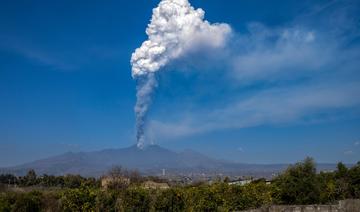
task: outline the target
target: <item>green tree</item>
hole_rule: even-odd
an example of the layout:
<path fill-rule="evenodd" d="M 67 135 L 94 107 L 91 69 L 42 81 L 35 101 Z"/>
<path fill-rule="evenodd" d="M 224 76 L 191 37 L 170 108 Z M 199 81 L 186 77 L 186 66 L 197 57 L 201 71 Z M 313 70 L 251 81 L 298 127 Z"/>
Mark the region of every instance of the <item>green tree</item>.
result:
<path fill-rule="evenodd" d="M 337 200 L 336 187 L 335 174 L 331 172 L 320 172 L 320 174 L 318 174 L 318 180 L 320 188 L 320 203 L 326 204 L 329 203 L 333 203 Z"/>
<path fill-rule="evenodd" d="M 24 186 L 32 186 L 37 184 L 37 176 L 35 170 L 31 169 L 30 169 L 24 177 L 22 178 L 21 183 Z"/>
<path fill-rule="evenodd" d="M 267 185 L 264 181 L 258 181 L 253 183 L 247 184 L 243 186 L 236 185 L 230 186 L 230 190 L 225 193 L 226 197 L 226 202 L 227 208 L 231 211 L 236 211 L 241 210 L 252 209 L 260 207 L 264 205 L 268 205 L 272 203 L 271 190 L 271 186 Z"/>
<path fill-rule="evenodd" d="M 184 211 L 185 207 L 185 202 L 184 193 L 183 193 L 181 188 L 172 188 L 170 189 L 164 190 L 159 192 L 159 194 L 156 199 L 154 206 L 156 211 Z"/>
<path fill-rule="evenodd" d="M 84 180 L 84 178 L 79 175 L 67 175 L 63 177 L 64 182 L 64 186 L 67 188 L 80 188 L 82 184 L 82 183 Z"/>
<path fill-rule="evenodd" d="M 342 162 L 339 162 L 337 165 L 337 169 L 335 173 L 335 185 L 336 195 L 336 199 L 342 199 L 351 198 L 350 187 L 350 183 L 348 169 Z"/>
<path fill-rule="evenodd" d="M 58 191 L 47 191 L 47 190 L 43 192 L 42 197 L 42 209 L 41 211 L 61 212 L 62 211 L 61 208 L 60 202 L 59 200 L 60 196 Z"/>
<path fill-rule="evenodd" d="M 43 205 L 41 200 L 42 198 L 42 194 L 39 192 L 29 192 L 31 193 L 26 193 L 20 194 L 17 198 L 15 203 L 12 207 L 12 211 L 21 212 L 36 212 L 41 211 Z"/>
<path fill-rule="evenodd" d="M 15 203 L 16 199 L 16 194 L 12 192 L 1 192 L 0 195 L 0 211 L 3 212 L 10 212 L 11 210 L 12 205 Z"/>
<path fill-rule="evenodd" d="M 360 162 L 357 163 L 357 164 L 348 171 L 348 177 L 350 186 L 350 190 L 351 198 L 360 198 Z"/>
<path fill-rule="evenodd" d="M 151 200 L 150 191 L 145 189 L 139 188 L 130 188 L 125 191 L 125 192 L 121 199 L 119 200 L 123 210 L 128 211 L 149 211 L 151 204 L 150 206 Z"/>
<path fill-rule="evenodd" d="M 0 184 L 16 184 L 18 180 L 17 177 L 12 174 L 3 174 L 1 175 L 0 176 Z"/>
<path fill-rule="evenodd" d="M 276 191 L 274 197 L 276 197 L 279 203 L 284 204 L 312 204 L 320 202 L 320 187 L 318 182 L 314 160 L 311 158 L 307 158 L 302 162 L 298 163 L 293 166 L 291 166 L 282 174 L 275 180 Z"/>
<path fill-rule="evenodd" d="M 60 199 L 62 211 L 91 211 L 95 210 L 96 204 L 96 191 L 91 189 L 85 188 L 77 188 L 75 189 L 68 189 L 64 191 L 61 195 L 61 199 Z"/>
<path fill-rule="evenodd" d="M 118 211 L 118 206 L 116 205 L 119 194 L 119 193 L 115 191 L 111 191 L 107 190 L 108 191 L 101 191 L 97 194 L 96 199 L 96 211 L 108 211 L 106 212 Z"/>
<path fill-rule="evenodd" d="M 215 193 L 214 190 L 211 190 L 211 187 L 206 185 L 201 185 L 197 187 L 192 187 L 187 190 L 186 201 L 186 211 L 216 211 L 218 210 L 219 202 Z"/>

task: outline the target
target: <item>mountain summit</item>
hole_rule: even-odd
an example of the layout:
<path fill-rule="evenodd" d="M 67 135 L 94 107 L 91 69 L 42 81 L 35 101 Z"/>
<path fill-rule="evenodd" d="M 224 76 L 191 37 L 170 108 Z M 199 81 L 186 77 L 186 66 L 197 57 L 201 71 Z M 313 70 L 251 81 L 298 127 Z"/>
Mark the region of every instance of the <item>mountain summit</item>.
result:
<path fill-rule="evenodd" d="M 235 163 L 214 159 L 192 150 L 185 150 L 181 152 L 177 152 L 155 145 L 150 145 L 143 148 L 139 148 L 135 145 L 126 148 L 114 149 L 107 149 L 99 151 L 87 152 L 80 152 L 76 153 L 70 152 L 64 154 L 35 161 L 17 166 L 0 169 L 0 173 L 13 173 L 19 175 L 24 175 L 29 169 L 33 169 L 39 174 L 57 175 L 74 174 L 79 174 L 83 176 L 93 176 L 97 177 L 103 175 L 114 166 L 121 166 L 128 169 L 139 170 L 142 174 L 155 175 L 162 173 L 162 169 L 166 169 L 167 173 L 178 174 L 201 174 L 205 173 L 213 175 L 216 174 L 235 175 L 239 176 L 244 175 L 263 177 L 270 177 L 274 174 L 286 168 L 289 164 L 270 164 L 268 165 Z M 337 166 L 334 164 L 318 164 L 318 170 L 332 170 Z"/>
<path fill-rule="evenodd" d="M 98 176 L 103 174 L 114 166 L 121 166 L 130 169 L 138 169 L 140 172 L 152 174 L 160 173 L 162 169 L 177 171 L 182 170 L 195 170 L 204 169 L 209 170 L 218 169 L 224 165 L 223 162 L 210 158 L 194 151 L 187 150 L 179 153 L 163 148 L 157 145 L 146 146 L 142 150 L 135 145 L 126 148 L 116 149 L 107 149 L 99 151 L 89 152 L 80 152 L 76 153 L 70 152 L 60 155 L 39 160 L 17 166 L 2 169 L 2 172 L 10 172 L 19 174 L 23 174 L 30 169 L 34 169 L 37 173 L 42 174 L 62 175 L 67 174 L 80 174 L 86 176 Z"/>

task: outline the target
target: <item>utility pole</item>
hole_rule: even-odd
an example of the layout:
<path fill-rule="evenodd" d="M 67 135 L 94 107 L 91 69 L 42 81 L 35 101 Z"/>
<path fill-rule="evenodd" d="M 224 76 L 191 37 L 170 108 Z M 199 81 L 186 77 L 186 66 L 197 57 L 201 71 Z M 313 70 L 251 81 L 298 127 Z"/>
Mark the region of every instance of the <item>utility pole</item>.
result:
<path fill-rule="evenodd" d="M 18 178 L 16 174 L 14 174 L 14 180 L 13 178 L 14 184 L 15 189 L 17 186 L 17 182 L 18 184 L 17 180 Z"/>

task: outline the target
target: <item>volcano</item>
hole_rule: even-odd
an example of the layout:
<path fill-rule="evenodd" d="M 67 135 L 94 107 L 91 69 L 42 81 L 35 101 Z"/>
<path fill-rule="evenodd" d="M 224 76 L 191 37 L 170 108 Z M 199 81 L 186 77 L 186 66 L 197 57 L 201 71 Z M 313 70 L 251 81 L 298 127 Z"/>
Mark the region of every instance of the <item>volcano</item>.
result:
<path fill-rule="evenodd" d="M 56 156 L 47 158 L 16 166 L 4 168 L 0 168 L 0 173 L 13 173 L 19 175 L 24 175 L 29 169 L 33 169 L 39 174 L 58 175 L 75 174 L 79 174 L 83 176 L 90 176 L 97 177 L 102 175 L 115 166 L 120 166 L 128 169 L 137 170 L 143 174 L 148 175 L 156 175 L 161 173 L 164 168 L 167 173 L 176 174 L 214 174 L 237 175 L 247 175 L 264 177 L 268 177 L 286 168 L 289 164 L 273 164 L 269 165 L 236 163 L 212 158 L 192 150 L 185 150 L 180 152 L 176 152 L 156 145 L 147 146 L 141 149 L 135 145 L 126 148 L 114 149 L 107 149 L 99 151 L 87 152 L 70 152 Z M 328 170 L 336 168 L 334 164 L 318 164 L 318 169 L 326 169 Z"/>
<path fill-rule="evenodd" d="M 145 146 L 142 150 L 135 145 L 126 148 L 116 149 L 107 149 L 99 151 L 87 152 L 77 152 L 79 153 L 70 152 L 56 156 L 47 158 L 16 166 L 1 169 L 1 172 L 6 172 L 15 173 L 21 175 L 25 174 L 30 169 L 34 169 L 37 173 L 42 174 L 60 175 L 69 174 L 79 174 L 85 176 L 98 176 L 103 174 L 114 166 L 121 166 L 128 169 L 135 169 L 143 173 L 153 174 L 159 172 L 163 169 L 176 171 L 185 170 L 196 170 L 203 169 L 212 170 L 219 169 L 224 163 L 208 157 L 194 151 L 188 150 L 181 152 L 175 152 L 156 145 Z"/>

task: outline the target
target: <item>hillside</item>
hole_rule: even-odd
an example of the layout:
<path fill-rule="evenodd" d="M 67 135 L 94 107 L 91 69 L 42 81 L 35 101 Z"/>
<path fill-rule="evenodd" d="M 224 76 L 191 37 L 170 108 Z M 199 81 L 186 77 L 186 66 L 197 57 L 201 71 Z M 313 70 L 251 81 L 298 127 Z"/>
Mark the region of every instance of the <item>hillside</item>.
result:
<path fill-rule="evenodd" d="M 167 173 L 180 174 L 197 174 L 202 173 L 211 174 L 215 174 L 219 173 L 233 175 L 247 175 L 267 177 L 284 169 L 288 165 L 284 164 L 265 165 L 253 164 L 243 164 L 223 161 L 211 158 L 197 152 L 191 150 L 187 150 L 180 152 L 175 152 L 161 147 L 157 145 L 152 145 L 140 150 L 135 146 L 131 146 L 127 148 L 115 149 L 107 149 L 99 151 L 87 152 L 80 152 L 76 153 L 70 152 L 60 155 L 39 160 L 12 167 L 2 168 L 0 172 L 7 172 L 14 173 L 18 175 L 23 175 L 30 169 L 34 169 L 37 173 L 42 174 L 60 175 L 69 174 L 79 174 L 85 176 L 99 176 L 103 174 L 114 166 L 121 166 L 130 169 L 135 169 L 144 174 L 150 174 L 155 175 L 161 173 L 161 169 L 166 169 Z M 319 169 L 331 169 L 335 167 L 333 164 L 322 164 Z"/>

